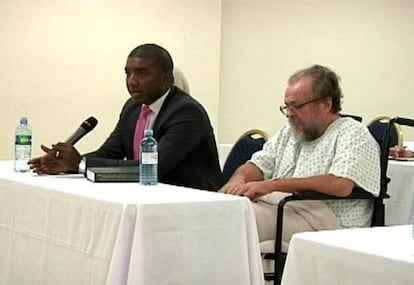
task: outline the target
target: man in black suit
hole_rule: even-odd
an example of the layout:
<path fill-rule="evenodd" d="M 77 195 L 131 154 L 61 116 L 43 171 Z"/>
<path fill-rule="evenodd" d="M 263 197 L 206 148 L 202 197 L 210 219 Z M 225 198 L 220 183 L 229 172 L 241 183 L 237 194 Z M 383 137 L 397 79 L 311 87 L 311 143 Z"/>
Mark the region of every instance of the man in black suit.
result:
<path fill-rule="evenodd" d="M 173 61 L 167 50 L 155 44 L 144 44 L 132 50 L 128 57 L 125 68 L 127 88 L 131 96 L 123 107 L 117 124 L 111 134 L 99 149 L 82 157 L 73 146 L 65 143 L 58 143 L 49 148 L 44 145 L 40 146 L 46 155 L 30 160 L 29 164 L 34 171 L 40 174 L 56 174 L 64 172 L 77 172 L 82 159 L 86 159 L 86 166 L 138 165 L 138 161 L 134 152 L 133 144 L 136 125 L 142 105 L 148 106 L 152 112 L 149 118 L 149 123 L 153 129 L 155 138 L 158 142 L 159 161 L 158 166 L 158 181 L 165 183 L 207 190 L 218 190 L 222 184 L 222 176 L 219 164 L 217 148 L 212 127 L 206 112 L 199 102 L 178 88 L 174 86 L 173 69 Z"/>

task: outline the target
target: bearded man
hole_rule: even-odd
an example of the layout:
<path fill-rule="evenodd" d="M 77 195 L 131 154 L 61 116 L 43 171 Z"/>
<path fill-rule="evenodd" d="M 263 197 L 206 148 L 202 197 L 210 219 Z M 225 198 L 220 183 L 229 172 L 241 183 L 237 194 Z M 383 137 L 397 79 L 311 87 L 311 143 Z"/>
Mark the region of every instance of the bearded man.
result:
<path fill-rule="evenodd" d="M 339 197 L 345 197 L 352 193 L 353 186 L 358 186 L 371 193 L 378 194 L 380 189 L 380 153 L 378 145 L 365 126 L 352 118 L 340 116 L 342 93 L 337 75 L 328 68 L 318 64 L 297 72 L 289 78 L 284 100 L 286 104 L 279 109 L 288 118 L 288 123 L 269 140 L 265 144 L 262 150 L 253 154 L 250 160 L 238 168 L 229 181 L 219 190 L 224 193 L 248 196 L 253 202 L 260 241 L 273 240 L 275 236 L 276 208 L 281 197 L 297 192 L 311 190 Z M 295 232 L 368 226 L 372 217 L 373 201 L 342 199 L 340 200 L 312 201 L 294 201 L 285 206 L 285 212 L 283 230 L 283 241 L 288 241 Z"/>

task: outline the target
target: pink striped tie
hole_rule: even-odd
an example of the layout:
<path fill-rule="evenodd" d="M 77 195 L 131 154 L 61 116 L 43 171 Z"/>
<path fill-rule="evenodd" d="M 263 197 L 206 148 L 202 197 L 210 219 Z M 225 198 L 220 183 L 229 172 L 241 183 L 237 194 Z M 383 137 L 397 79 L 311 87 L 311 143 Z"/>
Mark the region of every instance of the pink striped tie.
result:
<path fill-rule="evenodd" d="M 137 160 L 139 159 L 140 145 L 140 143 L 143 137 L 145 128 L 146 128 L 149 117 L 152 111 L 151 110 L 148 105 L 142 105 L 139 117 L 137 121 L 134 136 L 133 149 L 134 155 L 134 159 Z"/>

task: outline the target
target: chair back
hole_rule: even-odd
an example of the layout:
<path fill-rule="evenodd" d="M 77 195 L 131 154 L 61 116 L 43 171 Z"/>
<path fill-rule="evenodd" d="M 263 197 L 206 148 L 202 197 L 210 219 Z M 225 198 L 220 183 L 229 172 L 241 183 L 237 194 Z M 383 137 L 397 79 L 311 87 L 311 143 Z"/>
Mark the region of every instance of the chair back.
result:
<path fill-rule="evenodd" d="M 398 145 L 402 145 L 403 139 L 403 134 L 400 125 L 396 123 L 389 124 L 391 118 L 386 116 L 382 116 L 375 119 L 369 123 L 367 127 L 372 135 L 381 147 L 383 143 L 384 138 L 386 129 L 390 126 L 389 133 L 389 144 L 392 146 Z"/>
<path fill-rule="evenodd" d="M 404 125 L 414 127 L 414 120 L 407 118 L 398 117 L 394 117 L 386 122 L 381 122 L 385 125 L 383 137 L 380 144 L 381 148 L 381 180 L 380 191 L 379 196 L 375 199 L 374 206 L 374 210 L 372 219 L 371 226 L 383 226 L 385 223 L 385 206 L 382 200 L 390 197 L 387 193 L 388 187 L 390 180 L 387 176 L 388 163 L 389 159 L 389 150 L 391 146 L 395 146 L 395 140 L 396 132 L 400 132 L 400 125 Z M 398 145 L 402 145 L 402 136 L 398 136 L 401 141 L 399 141 Z"/>
<path fill-rule="evenodd" d="M 372 135 L 378 143 L 380 147 L 380 164 L 381 168 L 380 183 L 380 192 L 378 196 L 374 198 L 374 205 L 372 217 L 371 222 L 371 226 L 385 226 L 385 208 L 384 199 L 390 198 L 387 191 L 390 180 L 387 175 L 388 162 L 389 150 L 390 145 L 394 145 L 399 144 L 399 137 L 397 127 L 397 125 L 391 121 L 391 118 L 383 116 L 375 119 L 368 125 L 368 129 Z"/>
<path fill-rule="evenodd" d="M 342 117 L 348 117 L 352 118 L 357 121 L 360 122 L 362 122 L 362 119 L 364 119 L 360 116 L 349 114 L 340 113 L 339 116 Z"/>
<path fill-rule="evenodd" d="M 262 149 L 263 145 L 268 139 L 269 137 L 267 133 L 261 130 L 253 129 L 248 131 L 241 135 L 232 148 L 227 158 L 223 167 L 223 171 L 224 183 L 228 181 L 238 167 L 243 164 L 250 159 L 253 153 Z"/>

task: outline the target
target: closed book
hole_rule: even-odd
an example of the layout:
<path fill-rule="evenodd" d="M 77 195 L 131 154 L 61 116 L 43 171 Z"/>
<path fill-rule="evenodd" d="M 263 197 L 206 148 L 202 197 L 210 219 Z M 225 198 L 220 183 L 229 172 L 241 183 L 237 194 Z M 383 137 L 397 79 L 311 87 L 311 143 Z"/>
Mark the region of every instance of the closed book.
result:
<path fill-rule="evenodd" d="M 112 166 L 110 167 L 91 167 L 87 168 L 86 172 L 86 176 L 88 180 L 95 182 L 139 182 L 139 166 Z"/>

